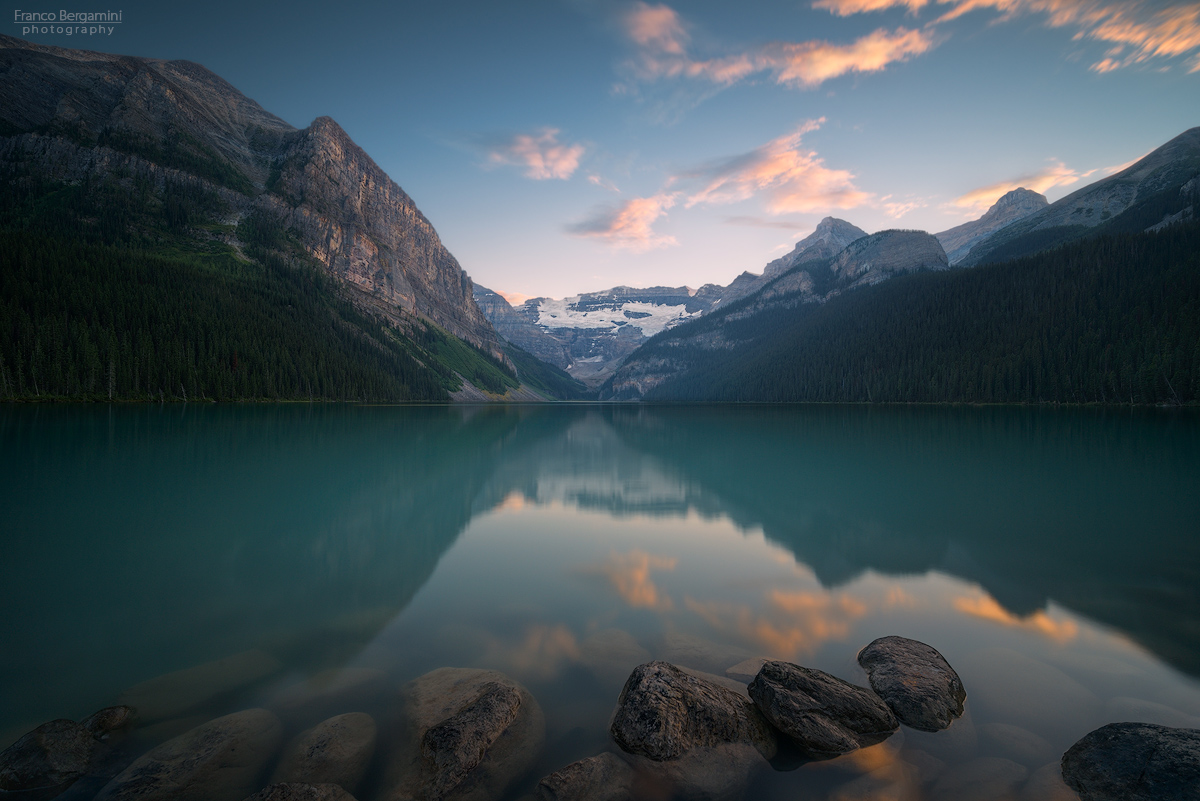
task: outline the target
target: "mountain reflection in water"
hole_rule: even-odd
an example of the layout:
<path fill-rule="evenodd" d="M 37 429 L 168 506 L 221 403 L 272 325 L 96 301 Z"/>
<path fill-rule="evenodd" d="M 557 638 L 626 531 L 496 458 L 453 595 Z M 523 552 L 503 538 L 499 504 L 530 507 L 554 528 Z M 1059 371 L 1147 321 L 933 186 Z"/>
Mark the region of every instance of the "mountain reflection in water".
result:
<path fill-rule="evenodd" d="M 747 654 L 804 660 L 845 675 L 856 647 L 901 621 L 965 660 L 970 710 L 1029 687 L 1009 687 L 1007 673 L 1025 673 L 1069 699 L 1079 685 L 1060 671 L 1085 662 L 1124 676 L 1120 640 L 1132 640 L 1195 681 L 1200 665 L 1200 417 L 1183 413 L 1005 408 L 544 406 L 483 407 L 197 406 L 31 407 L 0 409 L 0 508 L 5 509 L 0 672 L 0 735 L 6 742 L 43 719 L 84 716 L 138 681 L 254 648 L 282 663 L 280 683 L 346 664 L 393 664 L 400 679 L 451 662 L 498 667 L 531 684 L 561 735 L 544 760 L 549 769 L 605 746 L 605 721 L 628 666 L 618 661 L 606 676 L 602 652 L 617 650 L 629 657 L 705 656 L 699 634 Z M 1056 745 L 1075 731 L 1038 718 L 1039 698 L 1025 698 L 1025 722 Z M 1056 649 L 1055 668 L 1018 650 L 1001 632 L 1035 637 Z M 583 666 L 601 679 L 587 702 L 580 690 Z M 1109 680 L 1118 710 L 1131 685 Z"/>

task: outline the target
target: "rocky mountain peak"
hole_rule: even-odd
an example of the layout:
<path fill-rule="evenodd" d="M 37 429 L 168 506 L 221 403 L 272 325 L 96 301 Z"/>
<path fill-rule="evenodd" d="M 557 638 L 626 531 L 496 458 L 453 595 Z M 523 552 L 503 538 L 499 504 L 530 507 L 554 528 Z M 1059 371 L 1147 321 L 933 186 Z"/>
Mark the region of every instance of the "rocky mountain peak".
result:
<path fill-rule="evenodd" d="M 960 263 L 973 247 L 987 239 L 1000 230 L 1047 207 L 1049 203 L 1044 195 L 1022 187 L 1010 191 L 1001 197 L 978 219 L 937 234 L 937 238 L 942 244 L 952 265 Z"/>
<path fill-rule="evenodd" d="M 847 221 L 827 216 L 818 223 L 813 233 L 798 242 L 790 253 L 769 263 L 765 268 L 762 277 L 768 280 L 802 263 L 835 256 L 852 242 L 868 234 Z"/>
<path fill-rule="evenodd" d="M 1024 216 L 1049 205 L 1047 198 L 1043 195 L 1034 191 L 1020 187 L 1007 193 L 998 199 L 980 219 L 984 220 L 999 217 Z"/>

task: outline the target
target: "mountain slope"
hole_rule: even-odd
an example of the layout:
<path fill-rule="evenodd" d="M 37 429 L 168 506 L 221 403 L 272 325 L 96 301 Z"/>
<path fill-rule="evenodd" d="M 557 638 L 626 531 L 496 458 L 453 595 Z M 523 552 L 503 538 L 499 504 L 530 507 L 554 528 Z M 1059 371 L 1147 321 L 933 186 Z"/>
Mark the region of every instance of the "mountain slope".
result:
<path fill-rule="evenodd" d="M 1184 132 L 1119 173 L 1084 187 L 1041 210 L 1013 224 L 972 248 L 961 263 L 965 266 L 1029 255 L 1071 240 L 1109 233 L 1140 231 L 1194 217 L 1194 197 L 1200 174 L 1200 126 Z"/>
<path fill-rule="evenodd" d="M 729 333 L 730 348 L 704 350 L 680 329 L 648 345 L 625 366 L 671 359 L 692 366 L 667 377 L 644 393 L 647 400 L 798 402 L 906 402 L 1194 404 L 1200 401 L 1200 224 L 1192 221 L 1156 232 L 1103 236 L 1011 262 L 964 270 L 917 273 L 836 297 L 824 304 L 808 304 L 746 321 L 746 330 Z"/>
<path fill-rule="evenodd" d="M 332 314 L 360 340 L 409 359 L 408 375 L 425 375 L 413 385 L 378 376 L 358 386 L 392 387 L 374 399 L 439 399 L 460 389 L 463 379 L 500 396 L 518 385 L 504 344 L 473 300 L 473 284 L 411 199 L 330 118 L 320 118 L 305 130 L 295 130 L 200 65 L 62 49 L 0 35 L 0 185 L 5 197 L 7 232 L 25 227 L 82 247 L 81 284 L 92 285 L 116 247 L 132 260 L 158 259 L 162 269 L 213 271 L 217 286 L 231 277 L 298 276 L 295 291 L 320 297 L 321 318 L 292 319 L 284 326 L 318 326 L 282 337 L 318 343 L 325 314 Z M 196 379 L 195 393 L 215 397 L 238 397 L 253 384 L 253 397 L 310 396 L 312 384 L 333 385 L 311 371 L 340 360 L 315 358 L 301 380 L 264 380 L 240 384 Z M 89 362 L 84 343 L 43 331 L 48 321 L 31 316 L 32 330 L 8 337 L 8 369 L 24 358 L 27 367 L 40 339 L 67 342 L 63 364 Z M 202 321 L 189 316 L 202 330 L 176 333 L 185 340 L 234 341 L 215 332 L 225 311 L 217 303 Z M 270 291 L 257 297 L 261 308 L 246 319 L 289 320 L 270 304 L 293 310 L 298 304 Z M 179 398 L 189 380 L 149 388 L 139 380 L 116 390 L 115 397 L 142 397 L 152 391 Z M 28 305 L 53 270 L 22 264 L 31 293 L 21 293 Z M 102 293 L 80 311 L 86 319 L 108 316 L 103 302 L 120 303 L 124 298 Z M 273 350 L 255 369 L 287 373 L 287 348 Z M 98 394 L 93 383 L 63 380 L 51 394 Z M 194 376 L 218 374 L 193 352 L 189 368 Z M 51 264 L 52 256 L 19 246 L 17 251 Z M 348 389 L 319 397 L 365 397 Z M 392 363 L 372 366 L 370 371 L 400 370 Z M 264 257 L 277 260 L 283 274 L 263 263 Z M 174 337 L 150 329 L 149 340 Z M 29 395 L 42 395 L 41 388 L 25 384 Z M 115 361 L 116 351 L 106 345 L 106 361 Z M 91 187 L 82 198 L 69 187 Z M 155 316 L 138 312 L 143 325 Z M 143 357 L 151 346 L 134 347 Z"/>
<path fill-rule="evenodd" d="M 1007 193 L 996 201 L 983 216 L 978 219 L 947 230 L 935 235 L 944 247 L 951 265 L 957 266 L 974 247 L 1004 228 L 1048 206 L 1048 202 L 1044 195 L 1022 188 L 1018 188 Z"/>

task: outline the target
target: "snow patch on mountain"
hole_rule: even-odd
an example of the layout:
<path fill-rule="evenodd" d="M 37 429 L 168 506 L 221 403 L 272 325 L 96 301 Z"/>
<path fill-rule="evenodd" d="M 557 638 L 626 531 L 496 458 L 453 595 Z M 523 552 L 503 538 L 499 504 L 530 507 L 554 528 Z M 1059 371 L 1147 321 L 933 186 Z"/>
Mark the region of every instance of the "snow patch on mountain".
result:
<path fill-rule="evenodd" d="M 701 316 L 702 309 L 688 314 L 685 305 L 668 305 L 637 301 L 627 301 L 610 307 L 600 308 L 590 307 L 585 310 L 577 309 L 581 295 L 562 299 L 544 299 L 540 301 L 538 312 L 538 324 L 547 329 L 612 329 L 628 325 L 641 329 L 644 336 L 649 337 L 691 318 Z"/>

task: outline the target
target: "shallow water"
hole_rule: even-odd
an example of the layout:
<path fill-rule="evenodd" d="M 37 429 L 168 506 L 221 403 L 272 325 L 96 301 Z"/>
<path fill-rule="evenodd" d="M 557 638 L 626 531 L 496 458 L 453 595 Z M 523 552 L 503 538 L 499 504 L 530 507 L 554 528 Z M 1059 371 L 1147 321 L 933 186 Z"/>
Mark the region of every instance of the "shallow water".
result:
<path fill-rule="evenodd" d="M 878 635 L 899 634 L 931 643 L 956 667 L 968 691 L 967 714 L 944 733 L 907 730 L 857 755 L 759 776 L 751 795 L 761 798 L 1055 798 L 1053 767 L 1064 749 L 1092 728 L 1120 719 L 1200 728 L 1200 416 L 1176 412 L 999 408 L 739 407 L 397 407 L 191 406 L 0 407 L 0 494 L 4 579 L 0 587 L 0 746 L 52 717 L 80 718 L 120 699 L 139 698 L 147 744 L 220 714 L 258 704 L 276 709 L 295 730 L 358 705 L 387 721 L 396 686 L 433 668 L 450 665 L 499 669 L 528 686 L 547 714 L 547 748 L 517 798 L 553 769 L 612 747 L 606 729 L 620 686 L 637 662 L 660 657 L 718 675 L 747 657 L 786 658 L 865 685 L 854 654 Z M 121 694 L 160 675 L 196 668 Z"/>

